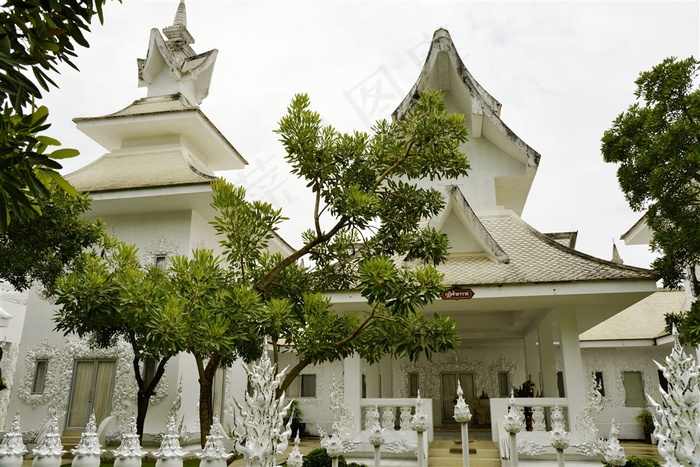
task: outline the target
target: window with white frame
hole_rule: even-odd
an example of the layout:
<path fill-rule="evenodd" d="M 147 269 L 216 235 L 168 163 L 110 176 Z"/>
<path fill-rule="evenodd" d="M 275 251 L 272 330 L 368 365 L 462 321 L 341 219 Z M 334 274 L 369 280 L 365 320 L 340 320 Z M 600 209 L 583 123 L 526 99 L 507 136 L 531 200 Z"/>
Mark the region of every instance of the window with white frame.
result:
<path fill-rule="evenodd" d="M 625 406 L 630 407 L 642 407 L 646 406 L 646 401 L 644 393 L 644 388 L 642 374 L 640 371 L 623 371 L 623 385 L 625 392 Z"/>
<path fill-rule="evenodd" d="M 154 265 L 159 269 L 163 270 L 167 269 L 167 260 L 168 256 L 165 254 L 156 254 L 154 260 Z"/>
<path fill-rule="evenodd" d="M 603 377 L 603 372 L 599 371 L 595 371 L 597 372 L 594 372 L 595 377 L 596 385 L 598 388 L 600 395 L 604 397 L 605 395 L 605 389 Z"/>
<path fill-rule="evenodd" d="M 509 373 L 506 371 L 498 371 L 498 375 L 499 397 L 510 397 L 510 382 Z"/>
<path fill-rule="evenodd" d="M 303 374 L 297 376 L 291 383 L 286 392 L 286 396 L 293 398 L 315 398 L 317 393 L 316 388 L 316 383 L 317 379 L 316 374 Z"/>
<path fill-rule="evenodd" d="M 414 398 L 418 396 L 418 392 L 420 388 L 419 383 L 419 374 L 416 372 L 408 373 L 408 395 L 410 398 Z"/>
<path fill-rule="evenodd" d="M 39 359 L 36 361 L 33 380 L 32 387 L 32 394 L 43 394 L 45 389 L 46 379 L 48 367 L 48 359 Z"/>

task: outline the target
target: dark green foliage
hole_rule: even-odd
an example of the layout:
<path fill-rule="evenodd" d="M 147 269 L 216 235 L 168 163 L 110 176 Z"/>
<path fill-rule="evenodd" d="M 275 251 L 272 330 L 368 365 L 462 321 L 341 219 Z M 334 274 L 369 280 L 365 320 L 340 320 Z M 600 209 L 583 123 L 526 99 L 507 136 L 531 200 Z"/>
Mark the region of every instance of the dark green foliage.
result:
<path fill-rule="evenodd" d="M 5 235 L 0 235 L 0 278 L 7 281 L 17 290 L 26 290 L 35 282 L 40 282 L 48 291 L 52 290 L 58 277 L 71 268 L 84 249 L 97 243 L 105 236 L 103 223 L 85 220 L 82 216 L 89 209 L 90 201 L 86 195 L 71 195 L 53 185 L 49 186 L 50 196 L 42 205 L 42 215 L 34 218 L 19 217 L 10 225 Z"/>
<path fill-rule="evenodd" d="M 629 456 L 626 463 L 624 467 L 660 467 L 660 463 L 652 458 L 645 457 Z M 610 464 L 603 462 L 605 467 L 615 467 Z"/>
<path fill-rule="evenodd" d="M 328 454 L 325 448 L 318 448 L 311 451 L 305 456 L 303 458 L 303 462 L 302 467 L 330 467 L 332 464 L 332 458 Z M 338 467 L 347 467 L 347 463 L 344 457 L 340 456 L 338 459 Z"/>
<path fill-rule="evenodd" d="M 641 73 L 636 82 L 637 88 L 635 92 L 638 101 L 615 119 L 612 128 L 606 131 L 602 139 L 602 149 L 604 160 L 618 165 L 617 175 L 620 186 L 630 206 L 637 211 L 646 211 L 646 222 L 653 233 L 651 248 L 662 255 L 654 261 L 653 266 L 663 280 L 664 286 L 670 288 L 680 288 L 690 266 L 700 263 L 700 149 L 700 90 L 696 82 L 700 66 L 700 62 L 691 56 L 684 60 L 669 57 L 650 71 Z M 686 338 L 689 327 L 697 327 L 700 321 L 680 325 L 682 340 L 691 345 L 700 344 L 696 336 Z M 700 284 L 693 267 L 688 278 L 696 292 L 700 292 Z"/>
<path fill-rule="evenodd" d="M 42 203 L 50 197 L 48 187 L 51 180 L 69 192 L 73 190 L 57 171 L 61 166 L 57 160 L 78 155 L 77 150 L 63 149 L 47 152 L 48 147 L 61 144 L 56 140 L 40 134 L 49 127 L 47 123 L 48 111 L 45 107 L 36 107 L 36 101 L 42 97 L 42 89 L 46 91 L 55 84 L 50 75 L 59 71 L 58 66 L 63 63 L 75 68 L 72 60 L 76 57 L 75 46 L 89 47 L 85 36 L 95 15 L 102 21 L 102 8 L 107 0 L 7 0 L 0 10 L 0 233 L 5 233 L 11 218 L 32 217 L 42 211 Z"/>

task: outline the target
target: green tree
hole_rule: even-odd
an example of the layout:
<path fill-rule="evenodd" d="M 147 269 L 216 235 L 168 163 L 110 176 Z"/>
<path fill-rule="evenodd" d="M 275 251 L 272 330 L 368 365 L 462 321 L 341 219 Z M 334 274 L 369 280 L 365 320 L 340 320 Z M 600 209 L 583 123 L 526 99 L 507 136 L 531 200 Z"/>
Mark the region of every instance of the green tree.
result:
<path fill-rule="evenodd" d="M 69 271 L 85 249 L 100 242 L 104 236 L 104 224 L 100 221 L 89 221 L 81 216 L 89 210 L 90 201 L 87 195 L 80 194 L 72 195 L 50 183 L 49 189 L 50 197 L 43 202 L 43 215 L 33 218 L 19 217 L 9 226 L 7 232 L 0 236 L 0 278 L 8 282 L 17 290 L 25 290 L 38 282 L 50 292 L 60 276 Z"/>
<path fill-rule="evenodd" d="M 650 71 L 640 73 L 635 94 L 638 101 L 615 119 L 612 128 L 606 131 L 602 139 L 602 153 L 606 162 L 618 164 L 618 181 L 630 206 L 637 211 L 646 211 L 646 223 L 653 233 L 651 248 L 662 255 L 653 262 L 653 266 L 659 273 L 666 287 L 679 288 L 687 274 L 696 295 L 700 292 L 700 284 L 694 266 L 700 263 L 700 93 L 696 80 L 700 64 L 694 57 L 683 60 L 669 57 Z M 699 328 L 697 304 L 693 304 L 692 314 L 670 318 L 680 325 L 680 332 L 683 337 L 700 336 L 700 329 L 689 334 L 687 326 Z M 692 337 L 692 343 L 700 345 L 700 338 Z"/>
<path fill-rule="evenodd" d="M 284 390 L 307 364 L 338 360 L 356 353 L 373 363 L 386 354 L 411 358 L 451 349 L 459 341 L 452 320 L 442 316 L 425 317 L 420 309 L 434 300 L 443 289 L 442 278 L 433 265 L 446 259 L 447 237 L 425 226 L 425 220 L 440 212 L 445 203 L 439 191 L 417 187 L 412 181 L 422 178 L 449 178 L 466 174 L 470 164 L 458 148 L 467 138 L 463 115 L 447 114 L 440 92 L 424 92 L 411 113 L 403 121 L 376 123 L 373 136 L 363 133 L 344 134 L 323 123 L 319 114 L 310 110 L 307 95 L 295 96 L 278 130 L 293 172 L 305 180 L 315 195 L 312 228 L 303 235 L 303 246 L 287 256 L 267 253 L 267 245 L 283 219 L 280 212 L 267 203 L 245 200 L 245 190 L 220 180 L 213 183 L 214 199 L 212 204 L 218 213 L 213 224 L 221 238 L 225 268 L 220 272 L 217 259 L 207 255 L 208 271 L 219 271 L 207 284 L 190 288 L 193 278 L 205 277 L 194 263 L 182 261 L 183 284 L 182 301 L 199 297 L 195 322 L 183 336 L 187 350 L 194 354 L 200 371 L 200 423 L 203 443 L 211 423 L 211 379 L 218 366 L 259 346 L 260 336 L 266 336 L 277 362 L 281 342 L 296 352 L 300 362 L 288 373 L 280 390 Z M 337 313 L 323 292 L 350 288 L 357 289 L 368 302 L 351 313 Z M 420 267 L 406 268 L 396 265 L 402 258 L 422 262 Z M 221 328 L 209 329 L 220 316 Z M 240 340 L 221 342 L 226 335 Z"/>
<path fill-rule="evenodd" d="M 89 46 L 84 34 L 89 31 L 90 24 L 95 15 L 102 21 L 102 8 L 107 0 L 7 0 L 0 8 L 0 233 L 5 233 L 11 218 L 32 217 L 42 211 L 44 201 L 50 197 L 49 184 L 53 182 L 69 193 L 74 193 L 73 189 L 57 171 L 62 168 L 58 160 L 79 155 L 75 149 L 57 149 L 49 152 L 47 148 L 61 144 L 57 140 L 42 134 L 49 126 L 47 122 L 48 112 L 46 107 L 36 105 L 36 101 L 42 97 L 42 89 L 48 91 L 55 83 L 49 74 L 58 72 L 58 64 L 64 63 L 76 69 L 72 59 L 76 56 L 75 45 Z"/>
<path fill-rule="evenodd" d="M 150 400 L 164 374 L 166 365 L 170 358 L 180 352 L 175 336 L 182 325 L 171 292 L 172 288 L 168 275 L 156 266 L 143 267 L 139 261 L 135 247 L 107 238 L 100 249 L 85 252 L 76 263 L 72 271 L 58 279 L 54 292 L 55 301 L 61 308 L 56 312 L 55 319 L 56 330 L 69 334 L 74 333 L 81 337 L 89 338 L 92 346 L 106 348 L 115 344 L 117 338 L 124 339 L 132 345 L 134 374 L 138 389 L 137 398 L 137 432 L 141 438 Z M 144 368 L 148 361 L 155 363 L 154 375 L 149 375 Z"/>

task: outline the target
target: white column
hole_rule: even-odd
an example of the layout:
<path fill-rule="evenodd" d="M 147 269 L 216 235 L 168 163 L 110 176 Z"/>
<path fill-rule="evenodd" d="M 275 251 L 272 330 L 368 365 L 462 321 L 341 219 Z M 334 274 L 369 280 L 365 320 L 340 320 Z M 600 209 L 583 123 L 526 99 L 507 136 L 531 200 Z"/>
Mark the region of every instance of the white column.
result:
<path fill-rule="evenodd" d="M 527 375 L 531 376 L 536 385 L 536 391 L 543 392 L 542 381 L 540 377 L 540 358 L 537 343 L 537 330 L 535 329 L 525 336 L 524 343 L 525 358 Z"/>
<path fill-rule="evenodd" d="M 543 387 L 543 395 L 546 397 L 558 397 L 558 393 L 556 373 L 556 368 L 554 358 L 554 350 L 552 332 L 552 326 L 548 323 L 543 323 L 538 328 L 538 336 L 540 363 L 540 369 L 542 377 Z"/>
<path fill-rule="evenodd" d="M 586 401 L 586 395 L 587 385 L 581 355 L 575 307 L 564 307 L 558 311 L 563 364 L 563 371 L 565 391 L 568 402 L 568 416 L 569 424 L 568 429 L 574 438 L 576 437 L 575 428 L 576 416 L 582 409 Z"/>
<path fill-rule="evenodd" d="M 361 360 L 358 354 L 355 354 L 351 357 L 344 358 L 344 386 L 345 402 L 349 412 L 353 415 L 354 423 L 354 430 L 355 434 L 359 434 L 362 423 L 361 404 Z"/>

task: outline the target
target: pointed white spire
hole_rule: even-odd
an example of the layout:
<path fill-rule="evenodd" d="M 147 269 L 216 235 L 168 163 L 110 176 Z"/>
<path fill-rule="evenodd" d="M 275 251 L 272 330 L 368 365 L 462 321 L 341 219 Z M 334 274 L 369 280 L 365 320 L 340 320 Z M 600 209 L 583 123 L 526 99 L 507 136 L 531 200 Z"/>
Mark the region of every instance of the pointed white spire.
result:
<path fill-rule="evenodd" d="M 148 87 L 148 97 L 157 97 L 170 96 L 178 94 L 184 96 L 192 107 L 197 106 L 208 94 L 211 77 L 217 53 L 215 49 L 198 55 L 191 46 L 195 41 L 187 28 L 187 21 L 186 8 L 184 0 L 180 0 L 177 9 L 172 25 L 162 29 L 163 36 L 156 28 L 152 30 L 146 59 L 138 59 L 139 73 L 139 87 Z"/>
<path fill-rule="evenodd" d="M 619 264 L 623 264 L 624 262 L 619 253 L 615 243 L 613 239 L 612 257 L 611 261 L 614 263 Z"/>
<path fill-rule="evenodd" d="M 186 11 L 185 0 L 180 0 L 173 23 L 173 27 L 181 27 L 186 28 L 187 24 Z"/>

